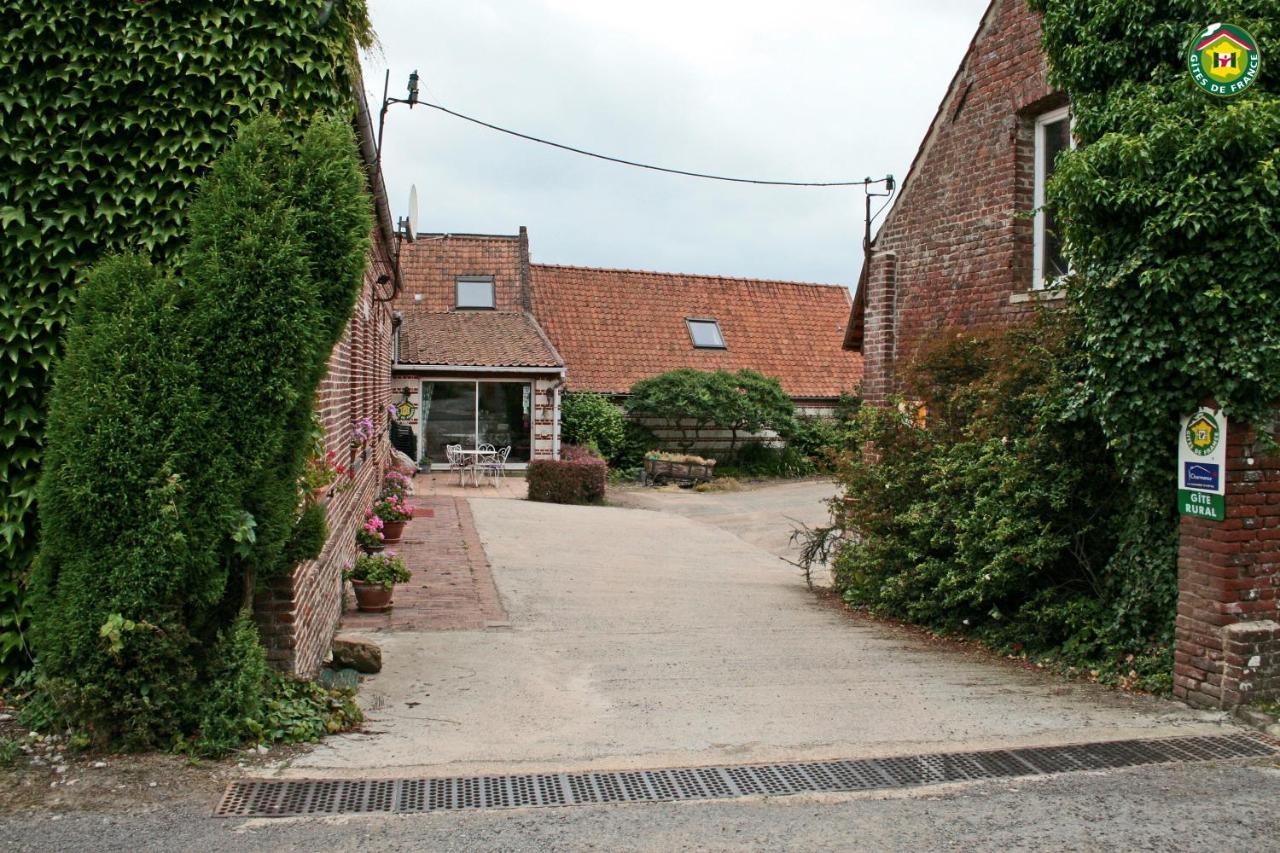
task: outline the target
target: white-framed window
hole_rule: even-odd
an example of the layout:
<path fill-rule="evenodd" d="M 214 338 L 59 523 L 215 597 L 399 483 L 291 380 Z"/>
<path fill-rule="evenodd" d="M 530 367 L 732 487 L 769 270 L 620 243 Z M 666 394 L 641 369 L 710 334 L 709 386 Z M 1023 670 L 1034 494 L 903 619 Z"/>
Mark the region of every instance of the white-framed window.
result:
<path fill-rule="evenodd" d="M 694 348 L 724 349 L 726 346 L 717 321 L 713 319 L 686 318 L 686 323 Z"/>
<path fill-rule="evenodd" d="M 458 276 L 456 280 L 456 308 L 466 310 L 482 310 L 495 308 L 494 280 L 492 276 Z"/>
<path fill-rule="evenodd" d="M 1053 287 L 1057 281 L 1069 271 L 1063 252 L 1062 238 L 1057 229 L 1052 209 L 1046 206 L 1045 189 L 1054 172 L 1057 155 L 1074 147 L 1069 108 L 1064 107 L 1038 116 L 1035 123 L 1034 160 L 1034 218 L 1033 223 L 1034 243 L 1032 290 L 1042 290 Z"/>

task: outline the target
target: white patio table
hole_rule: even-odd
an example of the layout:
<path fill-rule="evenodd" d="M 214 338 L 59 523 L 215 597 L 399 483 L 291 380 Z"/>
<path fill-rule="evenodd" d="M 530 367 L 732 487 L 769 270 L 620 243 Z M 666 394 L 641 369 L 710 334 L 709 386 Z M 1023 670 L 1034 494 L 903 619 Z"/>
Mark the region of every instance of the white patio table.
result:
<path fill-rule="evenodd" d="M 498 456 L 498 452 L 494 450 L 468 449 L 462 449 L 455 452 L 468 461 L 467 468 L 472 474 L 473 486 L 479 487 L 480 484 L 478 476 L 479 469 L 478 464 L 483 462 L 496 461 Z"/>

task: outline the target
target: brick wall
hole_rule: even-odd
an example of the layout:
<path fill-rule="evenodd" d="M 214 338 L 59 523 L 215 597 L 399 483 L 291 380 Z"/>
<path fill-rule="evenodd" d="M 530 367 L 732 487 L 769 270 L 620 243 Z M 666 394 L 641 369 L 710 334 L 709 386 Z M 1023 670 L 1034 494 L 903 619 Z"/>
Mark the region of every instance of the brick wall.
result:
<path fill-rule="evenodd" d="M 1032 223 L 1026 215 L 1033 207 L 1035 117 L 1066 102 L 1047 85 L 1045 60 L 1041 50 L 1039 17 L 1028 10 L 1024 0 L 994 0 L 943 102 L 888 218 L 877 236 L 866 280 L 864 321 L 864 396 L 878 402 L 900 387 L 901 373 L 893 364 L 908 360 L 941 327 L 999 326 L 1027 318 L 1037 300 L 1030 294 L 1033 246 Z"/>
<path fill-rule="evenodd" d="M 1192 705 L 1225 708 L 1249 702 L 1253 698 L 1280 696 L 1280 458 L 1262 456 L 1256 431 L 1233 423 L 1228 428 L 1226 500 L 1226 521 L 1219 522 L 1189 517 L 1181 518 L 1179 557 L 1179 588 L 1174 677 L 1174 694 Z"/>
<path fill-rule="evenodd" d="M 319 559 L 300 564 L 290 576 L 280 578 L 258 594 L 255 603 L 256 618 L 273 667 L 303 677 L 314 677 L 328 651 L 341 612 L 342 570 L 356 552 L 355 534 L 381 485 L 389 447 L 387 432 L 391 351 L 391 311 L 387 303 L 374 302 L 374 294 L 386 296 L 390 284 L 376 285 L 377 276 L 390 272 L 387 242 L 380 227 L 374 233 L 374 246 L 361 293 L 348 328 L 331 355 L 328 372 L 317 392 L 317 409 L 325 429 L 325 446 L 356 471 L 352 479 L 325 500 L 330 537 Z M 363 448 L 352 450 L 353 422 L 364 417 L 372 418 L 378 429 L 376 438 Z"/>

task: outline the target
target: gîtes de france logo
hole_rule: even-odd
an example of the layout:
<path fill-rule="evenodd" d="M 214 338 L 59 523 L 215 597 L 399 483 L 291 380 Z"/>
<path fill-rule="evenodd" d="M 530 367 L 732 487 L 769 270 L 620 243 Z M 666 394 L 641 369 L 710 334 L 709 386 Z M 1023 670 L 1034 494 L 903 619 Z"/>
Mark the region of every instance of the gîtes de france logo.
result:
<path fill-rule="evenodd" d="M 1217 23 L 1209 26 L 1192 41 L 1187 50 L 1188 69 L 1192 78 L 1201 89 L 1216 96 L 1228 97 L 1238 95 L 1255 82 L 1260 71 L 1261 59 L 1257 41 L 1246 31 L 1233 25 Z"/>
<path fill-rule="evenodd" d="M 1202 411 L 1192 418 L 1187 425 L 1185 433 L 1185 441 L 1190 451 L 1197 456 L 1210 456 L 1216 449 L 1220 440 L 1221 430 L 1217 421 L 1212 415 Z"/>

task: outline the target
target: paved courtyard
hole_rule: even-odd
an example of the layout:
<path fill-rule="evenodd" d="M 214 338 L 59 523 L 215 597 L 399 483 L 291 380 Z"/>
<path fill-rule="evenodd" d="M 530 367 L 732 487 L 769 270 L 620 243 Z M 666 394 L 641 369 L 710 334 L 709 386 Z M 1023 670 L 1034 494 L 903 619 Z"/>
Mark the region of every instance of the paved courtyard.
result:
<path fill-rule="evenodd" d="M 1132 696 L 1056 679 L 922 641 L 913 634 L 849 616 L 806 592 L 796 570 L 750 540 L 747 529 L 772 524 L 789 531 L 788 517 L 819 498 L 823 484 L 799 484 L 763 494 L 697 495 L 705 522 L 693 519 L 686 494 L 673 494 L 673 511 L 611 507 L 567 507 L 501 499 L 468 501 L 509 624 L 468 630 L 380 632 L 387 668 L 361 688 L 370 719 L 367 733 L 336 737 L 275 771 L 290 776 L 444 774 L 545 769 L 655 767 L 758 761 L 853 757 L 1223 731 L 1220 718 L 1157 699 Z M 744 529 L 741 508 L 756 515 Z"/>

